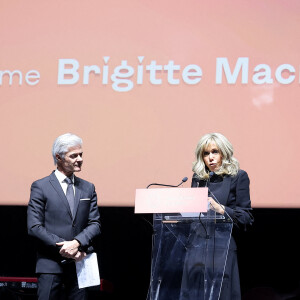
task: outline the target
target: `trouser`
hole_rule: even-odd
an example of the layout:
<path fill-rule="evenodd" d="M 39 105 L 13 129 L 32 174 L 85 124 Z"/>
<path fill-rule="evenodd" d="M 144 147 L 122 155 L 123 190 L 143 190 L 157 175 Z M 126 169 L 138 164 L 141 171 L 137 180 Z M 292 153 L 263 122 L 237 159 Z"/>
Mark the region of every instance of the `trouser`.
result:
<path fill-rule="evenodd" d="M 63 273 L 57 274 L 52 274 L 44 273 L 38 274 L 38 290 L 37 292 L 38 296 L 38 300 L 66 300 L 64 299 L 73 300 L 87 300 L 87 294 L 86 289 L 79 289 L 78 284 L 75 264 L 71 263 L 64 266 Z"/>

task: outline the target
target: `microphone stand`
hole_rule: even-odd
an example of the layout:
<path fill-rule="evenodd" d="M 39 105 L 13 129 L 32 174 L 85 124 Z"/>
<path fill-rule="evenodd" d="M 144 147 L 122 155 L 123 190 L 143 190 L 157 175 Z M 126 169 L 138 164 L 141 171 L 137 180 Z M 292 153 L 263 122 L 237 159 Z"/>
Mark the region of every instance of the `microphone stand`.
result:
<path fill-rule="evenodd" d="M 186 177 L 184 177 L 181 182 L 180 184 L 179 182 L 179 184 L 175 186 L 176 185 L 168 185 L 164 184 L 154 183 L 149 184 L 146 188 L 148 189 L 149 187 L 153 185 L 160 186 L 173 187 L 177 187 L 181 185 L 189 179 Z"/>

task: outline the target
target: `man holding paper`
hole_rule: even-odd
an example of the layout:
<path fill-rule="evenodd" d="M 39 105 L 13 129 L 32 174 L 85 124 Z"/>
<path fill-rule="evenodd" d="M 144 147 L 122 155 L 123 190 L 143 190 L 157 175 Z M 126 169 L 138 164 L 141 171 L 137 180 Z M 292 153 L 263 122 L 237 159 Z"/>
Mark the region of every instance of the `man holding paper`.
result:
<path fill-rule="evenodd" d="M 78 287 L 76 268 L 75 263 L 84 260 L 87 254 L 93 252 L 92 244 L 95 237 L 100 234 L 100 217 L 97 204 L 97 196 L 93 184 L 77 177 L 72 173 L 81 171 L 83 159 L 82 142 L 81 138 L 73 134 L 68 133 L 58 137 L 53 144 L 52 153 L 57 169 L 48 176 L 34 182 L 31 187 L 31 191 L 27 214 L 28 233 L 37 239 L 38 248 L 36 270 L 38 277 L 38 300 L 61 299 L 64 285 L 67 299 L 86 299 L 86 291 Z"/>

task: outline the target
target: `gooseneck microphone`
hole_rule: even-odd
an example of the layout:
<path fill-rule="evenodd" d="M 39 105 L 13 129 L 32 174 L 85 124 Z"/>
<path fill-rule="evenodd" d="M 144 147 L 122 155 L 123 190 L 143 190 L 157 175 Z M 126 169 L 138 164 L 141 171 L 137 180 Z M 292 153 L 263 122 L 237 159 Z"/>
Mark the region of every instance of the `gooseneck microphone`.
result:
<path fill-rule="evenodd" d="M 208 183 L 209 181 L 210 183 L 210 180 L 214 174 L 215 173 L 211 171 L 210 173 L 209 171 L 209 177 L 206 181 L 205 187 L 207 187 Z"/>
<path fill-rule="evenodd" d="M 179 186 L 188 180 L 188 178 L 186 177 L 184 177 L 181 182 L 177 185 L 169 185 L 156 183 L 152 183 L 147 186 L 147 190 L 150 186 L 154 185 L 159 186 L 173 187 L 177 187 Z"/>

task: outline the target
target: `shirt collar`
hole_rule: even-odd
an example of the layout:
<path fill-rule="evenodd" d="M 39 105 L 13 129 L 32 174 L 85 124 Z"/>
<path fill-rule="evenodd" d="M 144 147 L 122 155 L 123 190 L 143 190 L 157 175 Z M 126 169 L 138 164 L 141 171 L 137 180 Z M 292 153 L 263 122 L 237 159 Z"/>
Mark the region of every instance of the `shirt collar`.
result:
<path fill-rule="evenodd" d="M 55 172 L 55 174 L 57 178 L 60 183 L 64 182 L 64 181 L 67 176 L 63 174 L 63 173 L 56 169 Z M 73 173 L 70 177 L 73 183 L 74 183 L 74 175 Z"/>

